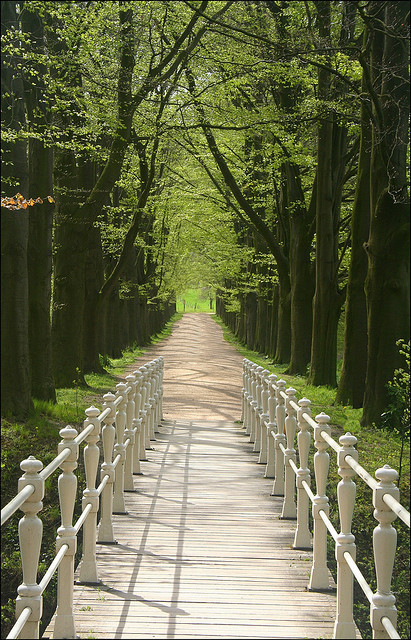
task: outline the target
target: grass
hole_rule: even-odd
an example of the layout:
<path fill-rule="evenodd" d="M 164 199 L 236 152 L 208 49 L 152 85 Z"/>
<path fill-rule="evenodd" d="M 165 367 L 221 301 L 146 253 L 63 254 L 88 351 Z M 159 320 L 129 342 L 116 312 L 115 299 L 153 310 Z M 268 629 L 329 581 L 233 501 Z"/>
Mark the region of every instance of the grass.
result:
<path fill-rule="evenodd" d="M 182 313 L 187 312 L 205 312 L 209 313 L 214 311 L 215 307 L 215 298 L 214 294 L 210 299 L 209 291 L 205 288 L 200 288 L 196 289 L 189 289 L 177 298 L 176 308 L 178 312 Z"/>
<path fill-rule="evenodd" d="M 2 505 L 6 504 L 16 495 L 18 479 L 21 475 L 20 462 L 33 454 L 41 460 L 45 467 L 57 454 L 57 446 L 60 441 L 59 431 L 68 424 L 81 431 L 86 409 L 92 404 L 101 408 L 103 395 L 109 391 L 113 392 L 125 368 L 144 354 L 148 347 L 166 338 L 171 332 L 174 323 L 181 318 L 181 314 L 176 313 L 161 332 L 151 338 L 150 344 L 143 348 L 136 345 L 123 351 L 122 357 L 118 359 L 104 358 L 105 374 L 85 374 L 86 385 L 73 388 L 61 388 L 56 390 L 57 403 L 33 400 L 34 407 L 25 423 L 18 423 L 10 419 L 2 419 L 1 438 L 1 489 Z M 22 577 L 18 536 L 18 522 L 22 516 L 22 512 L 16 512 L 2 528 L 2 550 L 1 554 L 2 574 L 8 578 L 2 581 L 1 606 L 1 638 L 6 637 L 14 623 L 15 600 Z M 46 481 L 44 506 L 40 514 L 43 525 L 43 538 L 37 580 L 41 580 L 55 555 L 56 530 L 60 523 L 60 515 L 57 482 L 57 472 Z M 43 595 L 43 613 L 40 631 L 40 636 L 48 624 L 55 610 L 57 582 L 56 573 Z M 85 487 L 85 475 L 83 465 L 83 444 L 78 458 L 79 466 L 76 472 L 78 480 L 76 503 L 73 522 L 80 516 L 82 493 Z M 80 535 L 76 560 L 76 565 L 81 558 L 82 542 Z"/>
<path fill-rule="evenodd" d="M 305 397 L 311 400 L 312 417 L 321 411 L 329 415 L 333 438 L 337 440 L 340 435 L 349 432 L 358 438 L 356 448 L 359 453 L 359 462 L 372 476 L 379 467 L 387 464 L 396 469 L 400 468 L 401 440 L 398 434 L 381 429 L 364 428 L 360 424 L 362 410 L 335 403 L 336 389 L 308 385 L 306 376 L 292 376 L 284 373 L 288 364 L 279 365 L 273 364 L 268 357 L 263 354 L 252 351 L 239 342 L 233 334 L 216 315 L 212 317 L 222 326 L 224 338 L 236 348 L 239 353 L 286 381 L 288 387 L 295 387 L 297 399 Z M 362 480 L 357 478 L 357 493 L 352 528 L 357 547 L 357 563 L 375 593 L 376 587 L 372 540 L 373 530 L 378 523 L 373 517 L 372 492 Z M 393 523 L 397 531 L 397 549 L 393 574 L 392 587 L 398 611 L 398 632 L 402 638 L 410 637 L 409 591 L 410 577 L 409 529 L 401 520 L 397 519 Z M 369 604 L 358 584 L 354 579 L 354 614 L 356 623 L 363 638 L 370 638 L 372 633 L 369 621 Z M 329 450 L 330 460 L 330 471 L 327 484 L 327 494 L 330 500 L 330 518 L 337 530 L 339 521 L 338 506 L 336 497 L 337 485 L 341 478 L 338 474 L 335 452 Z M 409 466 L 403 471 L 398 483 L 401 503 L 409 510 L 410 482 Z M 328 535 L 328 566 L 336 580 L 336 564 L 334 554 L 334 540 Z M 403 457 L 409 459 L 410 447 L 407 441 Z M 313 449 L 310 455 L 310 468 L 313 469 Z M 341 335 L 338 342 L 342 345 Z"/>

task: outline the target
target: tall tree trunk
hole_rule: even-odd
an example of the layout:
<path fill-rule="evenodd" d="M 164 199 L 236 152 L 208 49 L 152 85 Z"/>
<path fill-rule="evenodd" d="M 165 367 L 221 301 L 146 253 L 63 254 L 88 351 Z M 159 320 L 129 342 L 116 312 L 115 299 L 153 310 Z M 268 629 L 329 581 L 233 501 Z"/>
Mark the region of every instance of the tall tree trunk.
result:
<path fill-rule="evenodd" d="M 30 209 L 29 218 L 28 258 L 29 332 L 29 347 L 31 378 L 31 396 L 44 400 L 55 402 L 56 398 L 52 368 L 51 325 L 50 318 L 52 257 L 52 237 L 53 207 L 46 199 L 46 195 L 52 195 L 53 185 L 52 175 L 53 167 L 52 149 L 46 146 L 42 137 L 46 135 L 49 127 L 49 117 L 44 105 L 44 96 L 45 90 L 43 78 L 47 67 L 39 62 L 34 62 L 38 75 L 26 77 L 24 81 L 26 111 L 30 130 L 41 137 L 29 137 L 29 189 L 30 197 L 35 198 L 39 196 L 44 199 L 43 204 Z M 29 37 L 28 46 L 37 61 L 44 52 L 44 29 L 42 21 L 36 10 L 30 9 L 22 12 L 22 30 Z"/>
<path fill-rule="evenodd" d="M 372 135 L 371 177 L 372 175 L 370 232 L 366 247 L 368 258 L 368 272 L 366 280 L 366 290 L 368 317 L 368 356 L 362 425 L 377 424 L 388 403 L 387 384 L 392 378 L 396 367 L 402 366 L 396 342 L 400 339 L 408 340 L 410 329 L 409 306 L 410 301 L 409 244 L 409 199 L 406 168 L 408 134 L 409 96 L 408 55 L 406 42 L 409 26 L 409 4 L 401 2 L 387 2 L 385 6 L 384 22 L 385 26 L 383 60 L 379 70 L 373 62 L 373 74 L 382 74 L 381 94 L 373 93 L 373 104 L 375 117 Z M 377 48 L 381 34 L 375 29 L 373 45 Z"/>
<path fill-rule="evenodd" d="M 370 220 L 370 161 L 371 139 L 371 122 L 367 111 L 362 105 L 361 112 L 361 134 L 358 167 L 351 225 L 351 254 L 347 290 L 345 317 L 344 346 L 342 368 L 335 402 L 351 405 L 355 408 L 362 407 L 365 387 L 365 383 L 367 356 L 367 320 L 366 303 L 364 286 L 367 273 L 367 257 L 363 246 L 368 237 Z M 365 94 L 364 81 L 362 88 Z"/>
<path fill-rule="evenodd" d="M 27 253 L 29 222 L 27 210 L 10 211 L 2 206 L 1 213 L 1 381 L 2 415 L 11 415 L 20 419 L 26 418 L 32 405 L 30 390 L 29 349 L 28 334 L 28 284 Z M 2 112 L 4 119 L 4 129 L 15 133 L 21 131 L 25 124 L 22 81 L 17 75 L 13 58 L 5 54 L 2 58 Z M 19 140 L 11 143 L 6 141 L 3 147 L 2 186 L 2 194 L 12 196 L 19 191 L 25 198 L 29 198 L 28 183 L 27 146 L 25 141 Z M 17 35 L 19 30 L 15 2 L 2 2 L 2 36 L 11 28 Z"/>
<path fill-rule="evenodd" d="M 336 232 L 338 228 L 338 216 L 342 185 L 338 187 L 345 150 L 344 140 L 345 136 L 344 129 L 333 123 L 332 111 L 328 109 L 320 121 L 318 139 L 316 218 L 316 284 L 313 305 L 313 323 L 311 360 L 309 382 L 314 385 L 325 385 L 333 387 L 337 386 L 336 375 L 337 336 L 339 314 L 344 299 L 339 291 L 337 279 L 338 256 Z M 325 45 L 329 43 L 330 31 L 330 3 L 319 1 L 317 7 L 319 22 L 319 33 Z M 330 99 L 330 73 L 325 67 L 319 70 L 318 97 L 326 102 Z"/>

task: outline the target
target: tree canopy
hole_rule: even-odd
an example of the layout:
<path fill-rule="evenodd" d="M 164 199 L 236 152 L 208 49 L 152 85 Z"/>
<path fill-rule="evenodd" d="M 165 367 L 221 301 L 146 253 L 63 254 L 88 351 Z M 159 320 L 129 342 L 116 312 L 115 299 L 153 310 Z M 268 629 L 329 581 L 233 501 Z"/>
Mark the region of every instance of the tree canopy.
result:
<path fill-rule="evenodd" d="M 27 303 L 26 315 L 22 312 L 23 333 L 35 326 L 24 347 L 31 355 L 24 361 L 33 394 L 50 394 L 50 383 L 69 386 L 78 375 L 100 367 L 99 354 L 115 353 L 132 341 L 143 341 L 169 316 L 177 296 L 197 284 L 217 293 L 219 313 L 243 341 L 288 366 L 289 373 L 309 374 L 312 384 L 337 385 L 336 352 L 337 326 L 343 310 L 346 324 L 343 369 L 338 388 L 339 400 L 364 408 L 364 422 L 377 423 L 388 401 L 386 386 L 401 362 L 396 341 L 409 339 L 408 98 L 409 6 L 401 2 L 251 2 L 247 1 L 49 2 L 3 2 L 3 145 L 2 224 L 4 228 L 5 334 L 13 309 L 11 287 L 16 278 L 28 283 L 22 294 Z M 40 334 L 51 350 L 45 363 L 32 345 Z M 30 208 L 30 225 L 12 215 L 25 204 Z M 17 236 L 21 255 L 18 269 L 11 264 Z M 6 338 L 9 367 L 17 343 Z M 29 257 L 41 246 L 42 265 Z M 43 297 L 41 322 L 34 302 Z M 10 400 L 6 410 L 17 410 L 17 399 Z M 29 396 L 21 410 L 27 411 Z"/>

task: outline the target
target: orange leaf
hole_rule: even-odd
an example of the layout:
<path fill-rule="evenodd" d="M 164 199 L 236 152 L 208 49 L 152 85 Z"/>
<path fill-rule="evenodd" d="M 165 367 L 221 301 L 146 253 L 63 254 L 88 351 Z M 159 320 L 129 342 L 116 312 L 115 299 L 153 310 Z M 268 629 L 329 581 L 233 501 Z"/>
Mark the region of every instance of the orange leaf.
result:
<path fill-rule="evenodd" d="M 55 201 L 51 196 L 47 196 L 48 201 L 51 203 L 55 203 Z"/>

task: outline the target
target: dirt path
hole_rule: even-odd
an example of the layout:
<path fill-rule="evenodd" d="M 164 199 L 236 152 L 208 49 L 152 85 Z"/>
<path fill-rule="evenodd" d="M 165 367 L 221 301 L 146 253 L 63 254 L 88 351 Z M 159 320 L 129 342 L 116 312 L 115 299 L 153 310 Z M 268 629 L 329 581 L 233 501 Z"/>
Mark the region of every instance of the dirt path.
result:
<path fill-rule="evenodd" d="M 174 325 L 172 335 L 151 348 L 147 352 L 125 371 L 124 376 L 128 375 L 138 367 L 155 357 L 163 356 L 165 365 L 163 410 L 165 419 L 182 421 L 186 420 L 235 421 L 241 418 L 242 357 L 235 349 L 223 339 L 222 329 L 208 313 L 187 313 Z"/>

